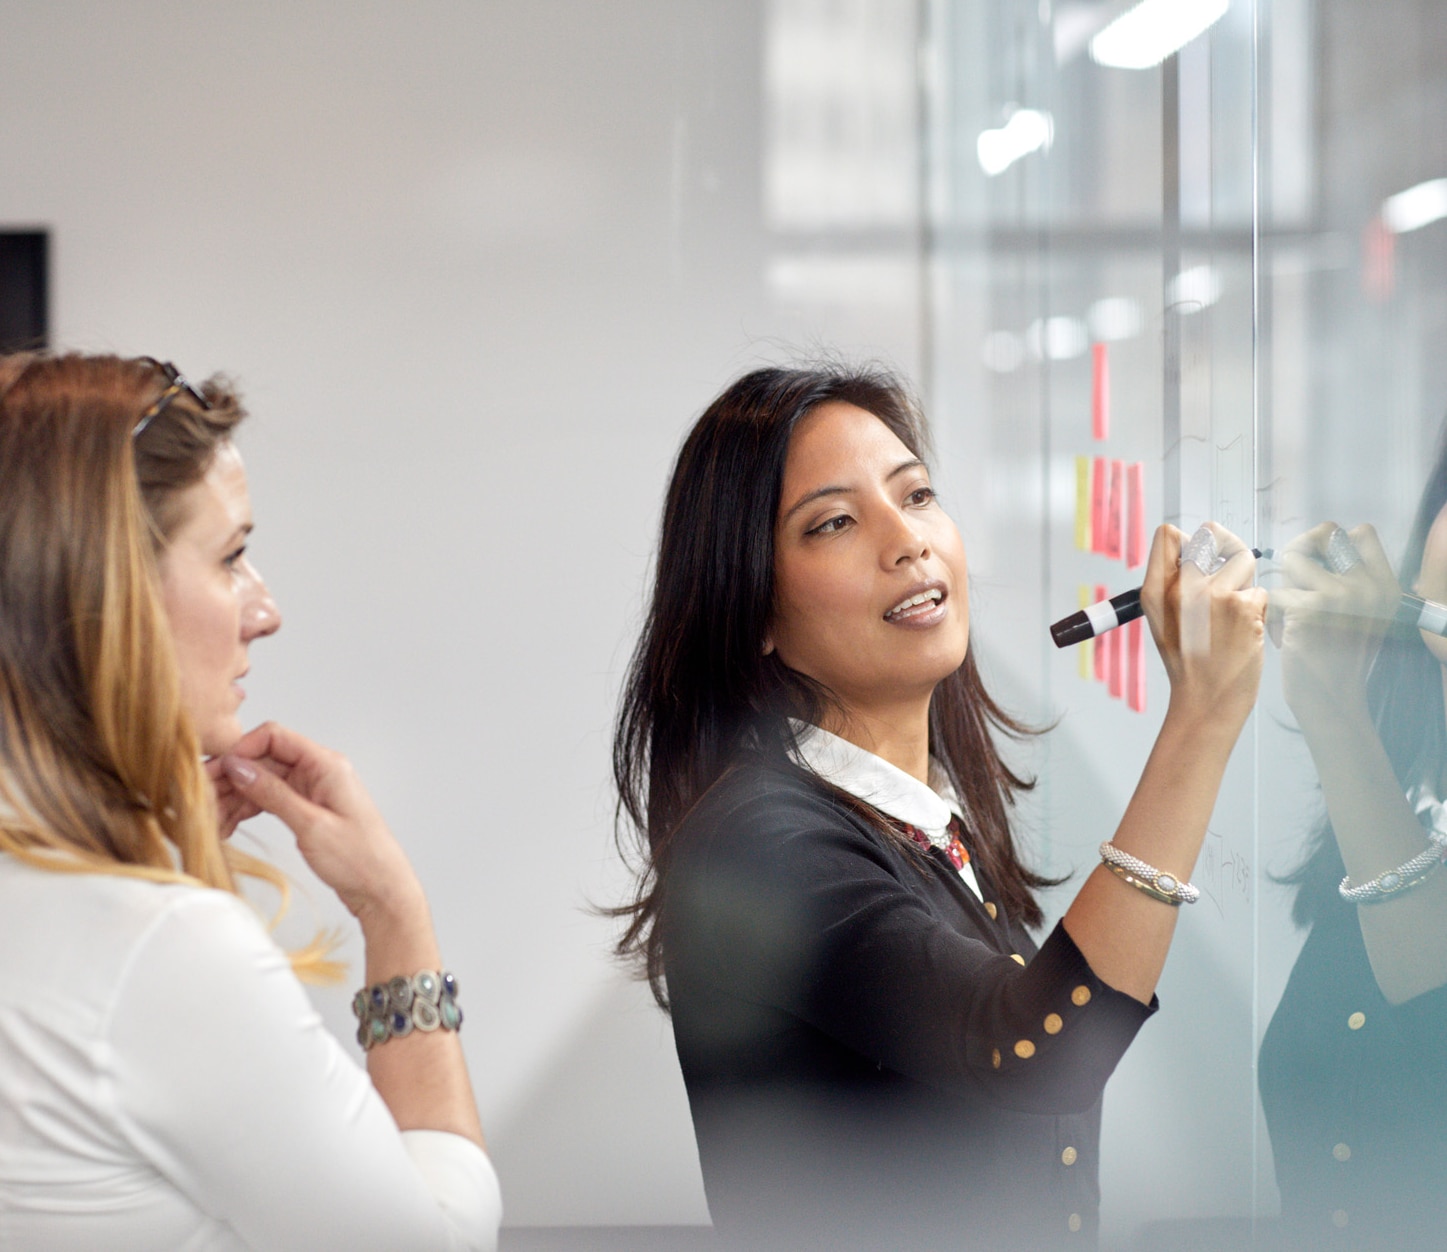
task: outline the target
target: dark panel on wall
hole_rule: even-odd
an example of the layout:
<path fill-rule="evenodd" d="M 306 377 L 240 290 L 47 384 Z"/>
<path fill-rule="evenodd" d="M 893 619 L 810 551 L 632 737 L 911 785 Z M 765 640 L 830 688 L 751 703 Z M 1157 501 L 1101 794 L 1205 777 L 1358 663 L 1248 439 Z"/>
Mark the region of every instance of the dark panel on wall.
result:
<path fill-rule="evenodd" d="M 48 234 L 43 231 L 0 231 L 0 352 L 46 346 L 48 339 Z"/>

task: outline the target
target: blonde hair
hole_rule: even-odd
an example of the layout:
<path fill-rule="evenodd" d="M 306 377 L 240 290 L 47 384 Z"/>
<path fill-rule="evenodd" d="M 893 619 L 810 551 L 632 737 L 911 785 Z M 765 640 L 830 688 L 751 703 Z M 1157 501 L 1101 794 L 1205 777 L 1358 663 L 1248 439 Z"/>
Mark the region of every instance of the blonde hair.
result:
<path fill-rule="evenodd" d="M 208 409 L 182 391 L 134 438 L 135 426 L 168 386 L 155 361 L 104 356 L 19 354 L 0 358 L 0 852 L 53 872 L 107 872 L 162 882 L 189 882 L 238 894 L 238 875 L 266 880 L 282 894 L 278 921 L 289 900 L 289 885 L 281 870 L 221 840 L 213 788 L 204 770 L 199 738 L 183 703 L 172 635 L 159 592 L 158 556 L 182 519 L 177 495 L 200 480 L 245 413 L 235 392 L 216 378 L 201 387 Z M 320 935 L 291 958 L 298 975 L 313 981 L 336 981 L 343 967 L 326 957 L 335 940 Z"/>

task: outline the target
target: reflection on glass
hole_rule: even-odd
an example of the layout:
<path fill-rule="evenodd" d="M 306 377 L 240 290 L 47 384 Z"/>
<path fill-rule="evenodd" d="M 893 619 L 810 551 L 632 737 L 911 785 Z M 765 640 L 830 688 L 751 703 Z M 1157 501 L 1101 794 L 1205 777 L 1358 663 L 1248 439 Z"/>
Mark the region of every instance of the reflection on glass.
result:
<path fill-rule="evenodd" d="M 1293 917 L 1310 931 L 1261 1046 L 1259 1084 L 1271 1136 L 1285 1232 L 1292 1246 L 1438 1247 L 1441 1241 L 1441 1183 L 1447 1163 L 1447 873 L 1439 872 L 1447 843 L 1447 739 L 1443 693 L 1447 643 L 1440 635 L 1391 627 L 1401 590 L 1373 529 L 1364 525 L 1344 534 L 1326 522 L 1288 544 L 1281 561 L 1285 586 L 1272 592 L 1284 696 L 1298 722 L 1320 779 L 1326 813 L 1289 881 L 1294 889 Z M 1447 596 L 1447 449 L 1445 444 L 1423 492 L 1400 572 L 1401 584 L 1434 601 Z"/>
<path fill-rule="evenodd" d="M 1447 86 L 1447 7 L 1438 0 L 1252 0 L 1136 5 L 1120 0 L 931 0 L 921 8 L 940 74 L 930 85 L 925 144 L 933 325 L 931 395 L 981 595 L 976 639 L 1015 707 L 1062 719 L 1035 822 L 1052 872 L 1077 871 L 1125 783 L 1121 767 L 1161 714 L 1162 674 L 1132 675 L 1126 643 L 1051 654 L 1044 624 L 1141 581 L 1122 545 L 1098 542 L 1101 523 L 1128 515 L 1132 469 L 1146 517 L 1192 528 L 1209 516 L 1282 557 L 1272 586 L 1280 642 L 1251 749 L 1236 753 L 1195 878 L 1206 898 L 1183 932 L 1161 991 L 1163 1009 L 1111 1086 L 1102 1156 L 1102 1244 L 1127 1248 L 1412 1247 L 1425 1177 L 1447 1178 L 1442 987 L 1447 978 L 1447 872 L 1373 903 L 1342 900 L 1338 886 L 1371 884 L 1429 849 L 1431 802 L 1446 790 L 1447 737 L 1436 643 L 1390 623 L 1402 586 L 1447 601 L 1447 535 L 1431 530 L 1447 496 L 1441 461 L 1422 485 L 1447 378 L 1447 153 L 1440 119 Z M 1118 18 L 1210 10 L 1196 36 L 1147 55 L 1113 55 L 1106 34 Z M 1361 561 L 1344 574 L 1327 567 L 1334 515 L 1350 527 Z M 1027 145 L 1023 112 L 1050 120 L 1048 141 Z M 1000 625 L 1023 619 L 1042 623 L 1037 638 Z"/>

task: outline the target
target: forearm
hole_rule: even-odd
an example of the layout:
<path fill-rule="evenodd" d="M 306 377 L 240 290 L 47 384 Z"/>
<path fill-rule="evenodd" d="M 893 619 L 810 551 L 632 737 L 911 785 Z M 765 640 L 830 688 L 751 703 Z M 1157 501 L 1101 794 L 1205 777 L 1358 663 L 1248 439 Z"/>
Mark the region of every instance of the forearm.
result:
<path fill-rule="evenodd" d="M 404 1038 L 393 1038 L 367 1052 L 367 1067 L 373 1083 L 401 1130 L 437 1130 L 455 1133 L 484 1146 L 476 1104 L 458 1032 L 439 1029 L 429 1032 L 415 1030 Z M 396 975 L 411 976 L 424 969 L 442 972 L 443 964 L 427 903 L 420 890 L 360 918 L 366 950 L 366 984 L 384 983 Z"/>
<path fill-rule="evenodd" d="M 1355 884 L 1363 884 L 1419 855 L 1427 845 L 1426 832 L 1409 805 L 1365 707 L 1339 711 L 1331 718 L 1301 718 L 1303 730 L 1319 776 L 1327 809 L 1348 878 Z M 1397 897 L 1358 906 L 1361 931 L 1376 980 L 1389 1001 L 1397 1004 L 1447 983 L 1447 875 L 1439 873 Z"/>
<path fill-rule="evenodd" d="M 1199 715 L 1169 710 L 1138 785 L 1112 841 L 1121 850 L 1187 882 L 1199 855 L 1224 771 L 1239 730 L 1237 724 L 1206 714 Z M 1062 923 L 1098 976 L 1109 985 L 1143 1002 L 1149 1002 L 1157 985 L 1174 932 L 1180 909 L 1155 899 L 1127 883 L 1102 865 L 1094 870 L 1065 915 Z"/>

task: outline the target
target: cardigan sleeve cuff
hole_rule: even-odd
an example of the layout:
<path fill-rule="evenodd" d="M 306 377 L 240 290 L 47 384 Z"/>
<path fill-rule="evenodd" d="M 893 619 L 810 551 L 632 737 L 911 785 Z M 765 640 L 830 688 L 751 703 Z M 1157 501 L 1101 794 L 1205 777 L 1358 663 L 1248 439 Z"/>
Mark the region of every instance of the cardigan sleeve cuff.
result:
<path fill-rule="evenodd" d="M 1011 977 L 1004 995 L 996 1003 L 987 1021 L 974 1023 L 967 1045 L 971 1066 L 1003 1103 L 1032 1111 L 1071 1111 L 1087 1108 L 1098 1098 L 1113 1069 L 1144 1023 L 1160 1007 L 1156 997 L 1147 1005 L 1107 985 L 1096 974 L 1062 925 L 1057 924 L 1032 961 Z"/>

